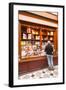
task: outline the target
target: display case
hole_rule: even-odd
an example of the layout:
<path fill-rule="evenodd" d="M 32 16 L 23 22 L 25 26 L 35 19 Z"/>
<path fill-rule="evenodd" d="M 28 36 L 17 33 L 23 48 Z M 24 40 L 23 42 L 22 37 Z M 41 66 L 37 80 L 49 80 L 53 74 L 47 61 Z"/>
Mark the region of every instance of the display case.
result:
<path fill-rule="evenodd" d="M 41 56 L 45 56 L 46 55 L 45 51 L 45 47 L 47 43 L 48 40 L 50 40 L 54 47 L 54 31 L 53 31 L 49 29 L 47 31 L 47 28 L 43 29 L 45 28 L 40 28 L 42 29 L 30 26 L 22 25 L 21 26 L 21 39 L 20 43 L 21 51 L 20 49 L 21 55 L 21 59 L 22 61 L 25 60 L 27 61 L 29 58 L 40 57 Z"/>

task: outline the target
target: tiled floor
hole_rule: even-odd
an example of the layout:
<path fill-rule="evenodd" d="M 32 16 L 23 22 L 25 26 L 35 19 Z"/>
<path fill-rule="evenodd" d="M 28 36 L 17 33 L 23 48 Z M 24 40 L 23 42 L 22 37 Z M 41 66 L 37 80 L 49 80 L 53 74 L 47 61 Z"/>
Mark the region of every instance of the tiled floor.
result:
<path fill-rule="evenodd" d="M 19 79 L 33 79 L 46 78 L 51 78 L 49 77 L 56 78 L 58 75 L 58 66 L 54 66 L 54 70 L 52 71 L 48 70 L 48 68 L 47 68 L 33 72 L 31 72 L 31 73 L 20 76 Z"/>

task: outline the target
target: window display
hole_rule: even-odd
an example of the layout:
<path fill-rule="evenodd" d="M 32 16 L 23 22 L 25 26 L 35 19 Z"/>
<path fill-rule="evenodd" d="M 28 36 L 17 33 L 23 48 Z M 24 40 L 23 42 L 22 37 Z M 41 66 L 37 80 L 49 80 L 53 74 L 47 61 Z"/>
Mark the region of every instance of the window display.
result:
<path fill-rule="evenodd" d="M 31 30 L 29 26 L 27 29 L 27 33 L 31 33 Z"/>
<path fill-rule="evenodd" d="M 54 40 L 53 42 L 54 38 L 53 40 L 54 35 L 53 37 L 53 33 L 51 30 L 50 32 L 48 28 L 48 31 L 46 28 L 44 29 L 41 28 L 41 31 L 40 29 L 36 29 L 34 26 L 34 28 L 30 26 L 31 27 L 25 26 L 27 27 L 23 26 L 22 27 L 21 34 L 22 32 L 21 36 L 22 40 L 21 43 L 21 49 L 22 47 L 21 54 L 21 58 L 23 59 L 35 57 L 41 56 L 45 56 L 46 54 L 44 50 L 48 40 L 50 40 L 53 44 Z M 22 37 L 23 37 L 24 38 L 22 38 Z"/>
<path fill-rule="evenodd" d="M 27 39 L 27 36 L 24 32 L 23 35 L 23 39 Z"/>
<path fill-rule="evenodd" d="M 31 39 L 31 34 L 28 34 L 28 39 Z"/>
<path fill-rule="evenodd" d="M 53 32 L 51 32 L 51 35 L 53 35 Z"/>

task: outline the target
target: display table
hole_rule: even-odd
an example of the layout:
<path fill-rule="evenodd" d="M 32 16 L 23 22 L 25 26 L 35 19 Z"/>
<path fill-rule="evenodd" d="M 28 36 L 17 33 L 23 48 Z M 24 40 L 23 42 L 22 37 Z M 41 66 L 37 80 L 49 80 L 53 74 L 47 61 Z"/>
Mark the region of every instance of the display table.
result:
<path fill-rule="evenodd" d="M 25 59 L 27 60 L 24 59 L 19 61 L 19 75 L 25 74 L 30 72 L 42 69 L 48 67 L 47 58 L 46 56 L 41 56 L 39 57 L 34 57 Z M 58 56 L 55 56 L 53 57 L 54 65 L 56 65 L 58 64 Z"/>

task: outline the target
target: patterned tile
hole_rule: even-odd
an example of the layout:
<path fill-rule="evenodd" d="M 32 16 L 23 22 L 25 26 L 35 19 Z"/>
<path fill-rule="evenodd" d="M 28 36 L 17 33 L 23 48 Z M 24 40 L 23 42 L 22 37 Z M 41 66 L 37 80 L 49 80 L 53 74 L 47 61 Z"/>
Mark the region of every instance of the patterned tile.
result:
<path fill-rule="evenodd" d="M 54 70 L 52 71 L 51 69 L 51 71 L 47 68 L 40 70 L 27 74 L 20 76 L 19 79 L 35 79 L 39 78 L 37 79 L 42 78 L 50 78 L 51 77 L 56 78 L 58 75 L 58 66 L 54 66 Z"/>

